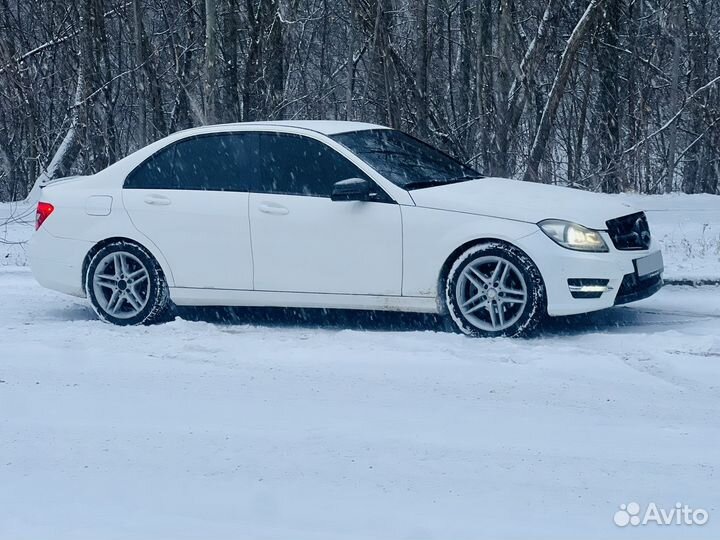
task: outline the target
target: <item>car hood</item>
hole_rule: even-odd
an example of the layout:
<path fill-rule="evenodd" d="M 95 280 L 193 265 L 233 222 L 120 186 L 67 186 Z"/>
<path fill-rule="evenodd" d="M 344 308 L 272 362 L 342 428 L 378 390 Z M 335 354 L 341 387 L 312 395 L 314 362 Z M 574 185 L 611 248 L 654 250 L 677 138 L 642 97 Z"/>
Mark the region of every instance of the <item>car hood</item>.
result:
<path fill-rule="evenodd" d="M 480 179 L 409 191 L 417 206 L 452 211 L 469 213 L 535 223 L 552 218 L 570 221 L 595 229 L 605 229 L 607 220 L 632 213 L 636 211 L 633 207 L 607 195 L 589 192 L 576 189 L 501 178 L 484 178 Z"/>

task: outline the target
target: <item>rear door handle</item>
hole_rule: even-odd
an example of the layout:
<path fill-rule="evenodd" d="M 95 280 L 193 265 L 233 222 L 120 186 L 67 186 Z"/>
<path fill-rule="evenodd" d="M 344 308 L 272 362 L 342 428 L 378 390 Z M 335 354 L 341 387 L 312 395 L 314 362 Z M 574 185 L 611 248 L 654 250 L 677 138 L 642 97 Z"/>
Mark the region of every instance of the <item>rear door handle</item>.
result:
<path fill-rule="evenodd" d="M 281 215 L 285 215 L 289 213 L 288 208 L 277 204 L 269 203 L 261 203 L 259 206 L 259 211 L 268 214 Z"/>
<path fill-rule="evenodd" d="M 144 197 L 144 202 L 149 205 L 170 205 L 171 201 L 168 197 L 161 195 L 155 194 L 151 194 Z"/>

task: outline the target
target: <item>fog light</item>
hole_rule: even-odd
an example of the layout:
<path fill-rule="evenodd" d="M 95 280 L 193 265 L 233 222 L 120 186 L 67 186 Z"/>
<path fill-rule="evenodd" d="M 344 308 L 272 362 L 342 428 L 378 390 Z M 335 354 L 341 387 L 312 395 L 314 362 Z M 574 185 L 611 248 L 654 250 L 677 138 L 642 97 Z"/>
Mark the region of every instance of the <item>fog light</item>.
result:
<path fill-rule="evenodd" d="M 568 286 L 573 298 L 583 298 L 587 299 L 598 298 L 604 293 L 612 289 L 608 286 L 609 280 L 605 279 L 568 279 Z"/>

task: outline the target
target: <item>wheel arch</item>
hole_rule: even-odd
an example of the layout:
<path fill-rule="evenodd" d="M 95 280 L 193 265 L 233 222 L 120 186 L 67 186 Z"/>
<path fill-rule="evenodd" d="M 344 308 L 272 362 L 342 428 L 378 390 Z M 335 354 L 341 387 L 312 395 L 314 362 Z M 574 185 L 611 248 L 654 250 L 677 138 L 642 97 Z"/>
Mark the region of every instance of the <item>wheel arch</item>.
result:
<path fill-rule="evenodd" d="M 81 276 L 82 289 L 84 292 L 86 285 L 86 280 L 87 270 L 91 260 L 101 249 L 108 245 L 118 242 L 124 242 L 138 246 L 147 252 L 155 261 L 168 282 L 173 278 L 166 260 L 162 257 L 156 249 L 151 248 L 146 244 L 130 237 L 120 236 L 112 236 L 99 241 L 94 244 L 84 257 L 82 265 Z"/>
<path fill-rule="evenodd" d="M 535 260 L 524 250 L 514 243 L 504 239 L 493 237 L 482 237 L 467 241 L 455 248 L 445 259 L 438 275 L 437 285 L 438 295 L 438 304 L 443 314 L 447 312 L 447 307 L 443 299 L 443 292 L 445 289 L 445 283 L 454 262 L 467 250 L 478 245 L 489 243 L 494 243 L 503 244 L 513 248 L 521 252 L 533 262 L 537 268 L 544 285 L 544 278 Z"/>

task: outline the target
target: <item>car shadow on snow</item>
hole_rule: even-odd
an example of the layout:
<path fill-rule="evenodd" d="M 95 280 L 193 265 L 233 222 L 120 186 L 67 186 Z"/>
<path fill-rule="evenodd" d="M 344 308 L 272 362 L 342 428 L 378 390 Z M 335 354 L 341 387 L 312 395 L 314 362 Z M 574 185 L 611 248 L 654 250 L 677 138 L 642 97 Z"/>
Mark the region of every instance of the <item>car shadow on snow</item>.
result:
<path fill-rule="evenodd" d="M 231 325 L 244 324 L 273 327 L 294 327 L 386 331 L 449 331 L 442 318 L 437 315 L 393 312 L 355 310 L 280 308 L 251 308 L 205 307 L 197 308 L 175 307 L 175 315 L 185 320 L 206 322 Z"/>
<path fill-rule="evenodd" d="M 718 319 L 718 315 L 659 309 L 649 309 L 641 307 L 616 307 L 586 314 L 564 317 L 550 318 L 542 325 L 539 334 L 544 337 L 555 335 L 574 335 L 593 332 L 626 333 L 630 332 L 647 334 L 658 333 L 685 326 L 691 326 L 700 321 Z"/>
<path fill-rule="evenodd" d="M 560 335 L 575 335 L 600 331 L 605 332 L 645 326 L 652 324 L 647 318 L 647 314 L 637 310 L 621 307 L 614 307 L 605 310 L 576 315 L 547 318 L 538 330 L 538 335 L 542 337 L 548 337 Z"/>
<path fill-rule="evenodd" d="M 89 306 L 78 302 L 65 307 L 51 307 L 44 311 L 42 315 L 51 319 L 72 322 L 81 322 L 97 320 L 97 316 Z"/>
<path fill-rule="evenodd" d="M 397 332 L 428 331 L 451 332 L 451 327 L 445 319 L 437 315 L 393 312 L 323 309 L 243 308 L 211 307 L 197 308 L 177 307 L 175 315 L 185 320 L 207 322 L 226 325 L 247 324 L 261 326 L 290 328 L 294 327 L 309 328 L 344 329 L 370 331 L 393 331 Z M 616 332 L 621 333 L 641 328 L 643 333 L 651 333 L 655 331 L 665 331 L 668 327 L 692 322 L 693 317 L 622 307 L 618 307 L 596 312 L 572 316 L 547 318 L 533 336 L 543 338 L 561 335 L 575 335 L 594 332 Z"/>
<path fill-rule="evenodd" d="M 182 307 L 176 307 L 168 320 L 178 317 L 184 320 L 205 322 L 222 325 L 249 325 L 282 328 L 320 328 L 342 330 L 409 332 L 424 331 L 453 332 L 450 323 L 440 315 L 357 310 L 279 308 Z M 649 333 L 664 331 L 669 328 L 689 324 L 706 317 L 698 314 L 682 313 L 627 307 L 614 307 L 606 310 L 579 315 L 547 318 L 530 338 L 546 338 L 556 336 L 603 332 L 623 333 L 635 331 Z M 77 303 L 65 307 L 50 308 L 45 314 L 49 319 L 67 321 L 91 321 L 97 318 L 89 306 Z"/>

